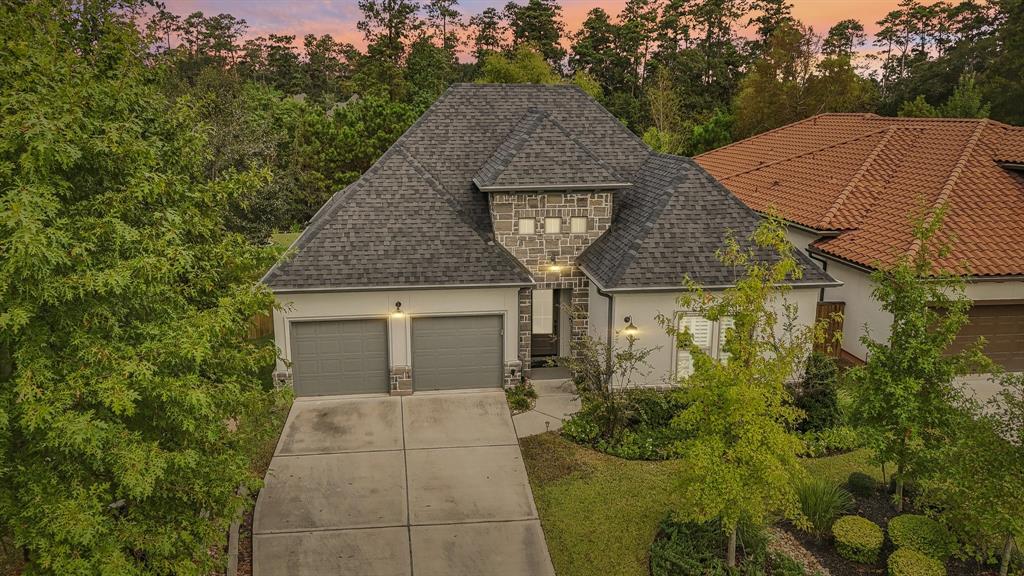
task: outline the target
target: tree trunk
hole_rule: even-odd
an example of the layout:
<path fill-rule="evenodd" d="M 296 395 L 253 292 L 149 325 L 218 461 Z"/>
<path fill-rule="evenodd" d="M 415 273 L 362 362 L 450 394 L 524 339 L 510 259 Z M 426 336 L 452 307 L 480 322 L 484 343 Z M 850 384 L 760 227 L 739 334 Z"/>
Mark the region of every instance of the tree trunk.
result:
<path fill-rule="evenodd" d="M 727 557 L 726 559 L 728 567 L 733 568 L 736 566 L 736 552 L 737 530 L 734 526 L 729 535 L 727 550 Z"/>
<path fill-rule="evenodd" d="M 1001 556 L 999 574 L 1001 576 L 1007 576 L 1010 562 L 1014 546 L 1013 536 L 1011 534 L 1007 534 L 1005 540 Z"/>
<path fill-rule="evenodd" d="M 904 498 L 904 468 L 902 464 L 900 464 L 897 469 L 896 482 L 896 497 L 895 508 L 896 512 L 901 513 L 903 512 L 904 504 L 903 502 Z"/>

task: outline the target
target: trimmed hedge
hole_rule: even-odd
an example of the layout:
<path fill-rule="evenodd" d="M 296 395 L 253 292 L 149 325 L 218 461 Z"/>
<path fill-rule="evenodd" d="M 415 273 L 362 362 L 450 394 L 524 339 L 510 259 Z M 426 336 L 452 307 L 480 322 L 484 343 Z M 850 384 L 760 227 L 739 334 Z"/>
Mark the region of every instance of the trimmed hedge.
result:
<path fill-rule="evenodd" d="M 946 568 L 941 561 L 909 548 L 899 548 L 888 558 L 888 576 L 946 576 Z"/>
<path fill-rule="evenodd" d="M 855 495 L 862 497 L 868 497 L 873 495 L 878 490 L 880 483 L 873 477 L 868 474 L 861 472 L 853 472 L 848 477 L 846 486 L 849 491 Z"/>
<path fill-rule="evenodd" d="M 840 518 L 835 522 L 832 529 L 836 542 L 838 553 L 843 557 L 858 562 L 869 564 L 877 561 L 884 539 L 883 531 L 878 525 L 866 518 L 848 515 Z"/>
<path fill-rule="evenodd" d="M 954 552 L 955 542 L 952 536 L 945 527 L 933 519 L 922 515 L 906 514 L 895 517 L 889 522 L 888 529 L 889 538 L 897 548 L 909 548 L 932 558 L 943 560 L 947 558 Z"/>

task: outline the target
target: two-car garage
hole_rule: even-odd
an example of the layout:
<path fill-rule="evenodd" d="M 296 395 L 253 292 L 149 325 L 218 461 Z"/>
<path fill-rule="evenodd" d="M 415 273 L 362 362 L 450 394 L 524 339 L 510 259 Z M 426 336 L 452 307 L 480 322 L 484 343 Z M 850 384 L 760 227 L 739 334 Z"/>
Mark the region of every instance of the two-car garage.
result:
<path fill-rule="evenodd" d="M 290 320 L 292 374 L 295 393 L 299 396 L 381 393 L 389 391 L 390 365 L 401 363 L 390 361 L 392 354 L 410 354 L 414 391 L 500 387 L 502 382 L 503 336 L 503 315 L 429 316 L 395 319 L 382 318 L 329 320 Z M 410 344 L 408 352 L 403 350 L 405 342 Z"/>

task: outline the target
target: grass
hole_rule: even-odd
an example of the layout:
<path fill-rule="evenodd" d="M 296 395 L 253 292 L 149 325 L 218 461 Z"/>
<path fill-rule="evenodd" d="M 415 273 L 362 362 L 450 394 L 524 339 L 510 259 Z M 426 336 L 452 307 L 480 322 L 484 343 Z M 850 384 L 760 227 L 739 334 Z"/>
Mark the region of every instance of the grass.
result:
<path fill-rule="evenodd" d="M 271 242 L 282 247 L 287 249 L 297 239 L 301 232 L 289 232 L 285 233 L 277 233 L 271 234 Z"/>
<path fill-rule="evenodd" d="M 674 478 L 685 465 L 683 461 L 646 462 L 622 460 L 577 445 L 552 433 L 522 439 L 521 447 L 554 567 L 559 576 L 602 574 L 606 576 L 646 576 L 648 572 L 648 549 L 654 537 L 659 522 L 674 503 Z M 881 479 L 881 470 L 869 463 L 866 449 L 804 462 L 811 474 L 841 483 L 851 471 L 863 471 Z"/>

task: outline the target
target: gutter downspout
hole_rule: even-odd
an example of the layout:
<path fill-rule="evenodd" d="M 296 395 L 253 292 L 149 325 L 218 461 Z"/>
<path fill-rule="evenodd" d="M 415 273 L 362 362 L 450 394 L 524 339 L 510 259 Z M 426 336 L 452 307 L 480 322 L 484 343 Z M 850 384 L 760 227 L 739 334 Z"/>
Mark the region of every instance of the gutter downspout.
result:
<path fill-rule="evenodd" d="M 608 345 L 607 350 L 607 361 L 610 366 L 611 360 L 611 346 L 613 334 L 613 301 L 612 296 L 600 288 L 597 284 L 592 282 L 598 294 L 608 300 L 607 311 L 607 339 L 606 341 Z"/>
<path fill-rule="evenodd" d="M 819 262 L 823 271 L 827 273 L 827 269 L 828 261 L 810 251 L 806 253 L 812 261 Z M 821 287 L 819 290 L 819 302 L 825 302 L 825 287 Z"/>

